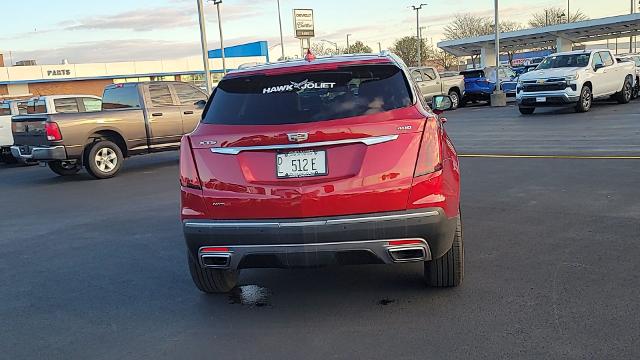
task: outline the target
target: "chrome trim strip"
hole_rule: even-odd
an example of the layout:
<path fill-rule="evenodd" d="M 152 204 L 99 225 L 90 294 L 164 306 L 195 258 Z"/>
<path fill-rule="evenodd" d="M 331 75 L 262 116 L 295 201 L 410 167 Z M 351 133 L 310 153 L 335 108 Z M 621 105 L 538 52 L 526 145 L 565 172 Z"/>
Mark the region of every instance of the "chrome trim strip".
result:
<path fill-rule="evenodd" d="M 313 221 L 287 222 L 253 222 L 249 221 L 245 222 L 233 221 L 214 221 L 198 222 L 188 221 L 184 223 L 184 227 L 197 228 L 228 228 L 233 227 L 244 228 L 267 227 L 271 228 L 290 227 L 318 226 L 331 225 L 336 225 L 350 223 L 359 223 L 375 221 L 382 221 L 402 219 L 409 219 L 421 217 L 439 216 L 439 211 L 428 211 L 422 212 L 403 214 L 362 217 Z"/>
<path fill-rule="evenodd" d="M 12 153 L 17 154 L 19 158 L 26 159 L 32 159 L 34 155 L 35 152 L 42 151 L 49 151 L 63 149 L 65 148 L 65 146 L 59 145 L 60 146 L 44 147 L 31 147 L 31 154 L 29 155 L 23 155 L 20 149 L 20 146 L 15 145 L 10 147 Z"/>
<path fill-rule="evenodd" d="M 349 144 L 362 143 L 368 146 L 379 144 L 395 140 L 400 136 L 396 134 L 394 135 L 389 135 L 374 137 L 328 141 L 308 143 L 296 144 L 269 145 L 261 146 L 233 147 L 219 147 L 210 149 L 212 153 L 232 155 L 236 155 L 244 151 L 282 150 L 293 149 L 299 149 L 315 147 L 329 146 Z"/>
<path fill-rule="evenodd" d="M 336 224 L 353 223 L 357 223 L 375 221 L 381 221 L 401 219 L 406 219 L 422 217 L 438 216 L 440 214 L 436 211 L 427 211 L 429 212 L 411 213 L 407 214 L 389 215 L 376 216 L 355 218 L 345 219 L 339 219 L 327 220 L 327 225 Z"/>
<path fill-rule="evenodd" d="M 333 242 L 316 243 L 280 244 L 272 244 L 264 245 L 266 244 L 248 245 L 229 245 L 228 247 L 233 250 L 234 249 L 252 248 L 293 247 L 303 247 L 324 246 L 349 245 L 366 244 L 379 243 L 387 249 L 389 241 L 406 240 L 402 238 L 394 239 L 369 240 L 355 241 Z M 422 240 L 427 248 L 428 245 L 425 239 L 419 238 L 409 238 L 412 240 Z M 402 246 L 397 247 L 391 247 L 394 248 L 402 248 Z M 209 246 L 204 246 L 200 248 L 208 247 Z"/>

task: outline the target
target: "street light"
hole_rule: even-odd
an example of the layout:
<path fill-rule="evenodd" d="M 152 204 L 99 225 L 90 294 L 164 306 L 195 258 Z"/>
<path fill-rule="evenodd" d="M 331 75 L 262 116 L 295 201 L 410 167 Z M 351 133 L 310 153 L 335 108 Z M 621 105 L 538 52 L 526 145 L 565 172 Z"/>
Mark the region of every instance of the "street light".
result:
<path fill-rule="evenodd" d="M 200 36 L 201 40 L 201 46 L 203 62 L 205 74 L 205 78 L 208 94 L 212 93 L 213 84 L 212 83 L 209 64 L 208 57 L 206 30 L 204 15 L 203 5 L 202 0 L 197 0 L 198 13 L 199 17 Z"/>
<path fill-rule="evenodd" d="M 424 6 L 429 5 L 425 3 L 422 3 L 418 6 L 412 6 L 412 9 L 416 11 L 416 24 L 417 46 L 417 66 L 421 66 L 421 36 L 420 31 L 419 14 L 419 10 Z"/>
<path fill-rule="evenodd" d="M 339 50 L 338 51 L 338 46 L 337 42 L 330 41 L 325 39 L 321 39 L 320 41 L 328 43 L 334 46 L 336 51 L 336 55 L 338 54 Z"/>
<path fill-rule="evenodd" d="M 281 18 L 280 5 L 280 0 L 277 0 L 278 12 L 279 23 L 280 37 L 281 54 L 281 59 L 284 60 L 285 58 L 285 51 L 283 41 L 282 22 Z"/>
<path fill-rule="evenodd" d="M 220 8 L 221 6 L 222 0 L 213 0 L 213 2 L 216 6 L 217 10 L 218 23 L 219 27 L 220 45 L 221 49 L 221 54 L 223 70 L 223 74 L 226 74 L 227 71 L 226 68 L 225 51 L 224 46 L 223 35 L 221 17 L 221 12 Z"/>

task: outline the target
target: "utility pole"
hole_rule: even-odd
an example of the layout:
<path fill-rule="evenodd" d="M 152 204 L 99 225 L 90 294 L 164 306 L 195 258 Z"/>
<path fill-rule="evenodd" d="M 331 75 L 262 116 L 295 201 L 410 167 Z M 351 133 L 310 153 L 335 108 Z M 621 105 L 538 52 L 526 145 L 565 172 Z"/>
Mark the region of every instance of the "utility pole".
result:
<path fill-rule="evenodd" d="M 570 0 L 567 0 L 567 23 L 570 23 L 571 22 L 570 13 Z"/>
<path fill-rule="evenodd" d="M 417 48 L 417 64 L 418 68 L 422 64 L 421 57 L 421 43 L 419 15 L 419 10 L 421 10 L 423 6 L 424 6 L 428 5 L 426 3 L 422 3 L 418 6 L 412 6 L 412 9 L 416 11 L 416 26 Z"/>
<path fill-rule="evenodd" d="M 345 52 L 348 53 L 349 53 L 349 48 L 350 46 L 349 41 L 349 37 L 353 34 L 346 34 L 346 44 L 347 48 Z"/>
<path fill-rule="evenodd" d="M 496 76 L 495 81 L 495 90 L 493 94 L 491 94 L 491 106 L 497 107 L 501 107 L 506 106 L 506 95 L 501 88 L 499 72 L 500 72 L 500 32 L 499 23 L 500 25 L 499 16 L 499 0 L 495 0 L 494 4 L 495 10 L 495 21 L 494 25 L 495 35 L 495 53 L 496 65 L 495 72 Z"/>
<path fill-rule="evenodd" d="M 226 74 L 227 70 L 226 68 L 225 53 L 222 28 L 221 13 L 220 6 L 222 2 L 222 0 L 213 0 L 213 1 L 217 8 L 217 13 L 219 29 L 220 43 L 221 50 L 221 54 L 223 69 L 223 74 Z"/>
<path fill-rule="evenodd" d="M 204 15 L 203 4 L 202 0 L 197 0 L 200 30 L 201 46 L 203 62 L 205 74 L 205 78 L 208 94 L 212 94 L 213 83 L 212 85 L 208 56 L 206 30 Z"/>
<path fill-rule="evenodd" d="M 382 52 L 381 42 L 378 42 L 379 48 L 379 53 L 383 53 Z"/>
<path fill-rule="evenodd" d="M 632 0 L 630 1 L 631 9 L 631 14 L 634 14 L 636 9 L 635 2 L 637 0 Z M 633 50 L 634 36 L 631 36 L 630 39 L 629 53 L 633 53 L 634 49 Z"/>
<path fill-rule="evenodd" d="M 279 23 L 280 38 L 281 54 L 281 60 L 284 60 L 285 58 L 285 51 L 283 41 L 283 37 L 282 24 L 280 6 L 280 0 L 277 0 L 278 13 Z"/>

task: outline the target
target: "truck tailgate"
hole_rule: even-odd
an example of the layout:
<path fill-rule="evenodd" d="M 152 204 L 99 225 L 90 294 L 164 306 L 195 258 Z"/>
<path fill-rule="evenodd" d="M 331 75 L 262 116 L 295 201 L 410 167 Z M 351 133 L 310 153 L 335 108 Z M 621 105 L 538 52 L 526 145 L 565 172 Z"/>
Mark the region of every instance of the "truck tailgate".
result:
<path fill-rule="evenodd" d="M 15 145 L 27 145 L 31 146 L 40 145 L 48 145 L 49 143 L 46 136 L 45 128 L 45 124 L 48 119 L 48 116 L 38 116 L 35 115 L 31 116 L 14 116 L 12 119 L 12 129 Z"/>

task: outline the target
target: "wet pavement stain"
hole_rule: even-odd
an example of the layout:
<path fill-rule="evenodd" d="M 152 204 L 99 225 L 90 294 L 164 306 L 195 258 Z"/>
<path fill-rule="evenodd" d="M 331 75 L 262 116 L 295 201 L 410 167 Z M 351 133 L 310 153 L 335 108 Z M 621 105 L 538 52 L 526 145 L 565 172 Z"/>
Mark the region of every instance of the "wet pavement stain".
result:
<path fill-rule="evenodd" d="M 251 307 L 262 307 L 271 306 L 271 293 L 268 289 L 255 285 L 246 285 L 244 286 L 236 287 L 229 293 L 229 304 L 239 304 Z"/>
<path fill-rule="evenodd" d="M 389 305 L 396 302 L 396 300 L 394 299 L 383 299 L 379 301 L 378 304 L 384 306 Z"/>

